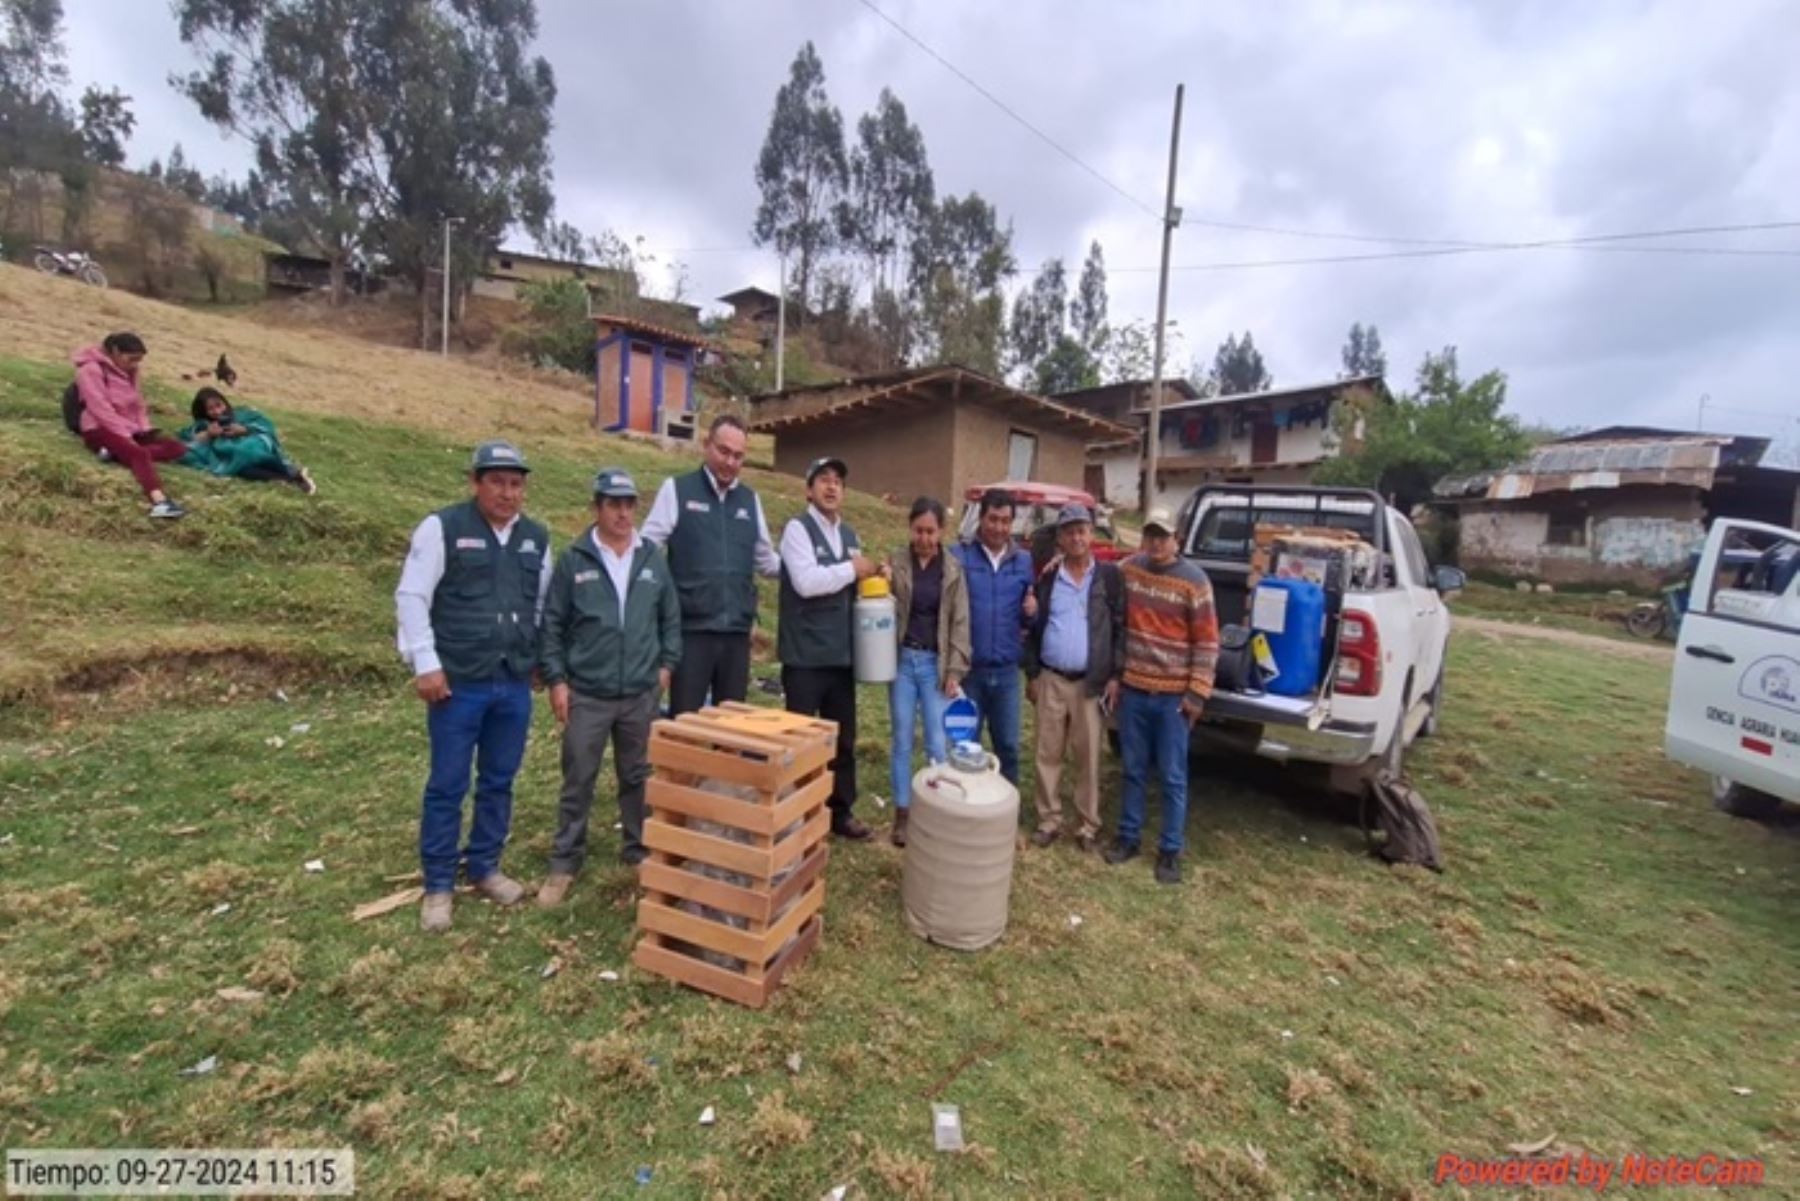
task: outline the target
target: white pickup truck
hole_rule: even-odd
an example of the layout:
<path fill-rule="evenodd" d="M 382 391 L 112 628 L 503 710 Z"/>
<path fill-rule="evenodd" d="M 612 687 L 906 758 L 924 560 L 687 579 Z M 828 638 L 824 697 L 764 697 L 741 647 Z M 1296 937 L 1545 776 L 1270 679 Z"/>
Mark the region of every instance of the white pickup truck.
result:
<path fill-rule="evenodd" d="M 1314 763 L 1329 766 L 1333 789 L 1358 793 L 1378 770 L 1398 771 L 1408 744 L 1436 731 L 1451 618 L 1443 597 L 1464 587 L 1464 573 L 1453 567 L 1430 568 L 1412 524 L 1373 491 L 1343 488 L 1221 485 L 1201 487 L 1184 505 L 1178 523 L 1183 553 L 1205 571 L 1212 583 L 1220 624 L 1249 625 L 1250 598 L 1246 595 L 1255 526 L 1264 523 L 1353 530 L 1376 550 L 1372 576 L 1326 593 L 1325 644 L 1319 686 L 1305 697 L 1217 688 L 1193 734 L 1196 748 L 1244 751 L 1284 763 Z"/>
<path fill-rule="evenodd" d="M 1665 734 L 1667 756 L 1712 776 L 1714 801 L 1724 811 L 1747 817 L 1770 817 L 1784 801 L 1800 803 L 1800 532 L 1762 523 L 1722 518 L 1713 523 L 1697 566 L 1680 626 Z"/>

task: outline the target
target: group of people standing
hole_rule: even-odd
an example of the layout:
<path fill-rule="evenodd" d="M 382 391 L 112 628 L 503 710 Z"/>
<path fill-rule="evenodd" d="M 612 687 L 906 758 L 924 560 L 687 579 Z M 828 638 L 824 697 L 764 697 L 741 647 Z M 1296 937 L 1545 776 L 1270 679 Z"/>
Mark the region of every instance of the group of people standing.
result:
<path fill-rule="evenodd" d="M 624 468 L 603 468 L 593 480 L 593 524 L 553 559 L 546 528 L 522 513 L 529 465 L 510 442 L 482 443 L 471 462 L 469 499 L 427 516 L 415 530 L 396 594 L 398 645 L 426 707 L 431 756 L 418 837 L 425 891 L 420 918 L 427 931 L 448 929 L 459 866 L 478 892 L 503 905 L 520 901 L 526 889 L 499 871 L 537 683 L 546 689 L 562 734 L 562 786 L 549 872 L 536 891 L 540 906 L 562 904 L 585 860 L 596 783 L 609 742 L 617 777 L 623 863 L 641 863 L 649 733 L 666 693 L 672 715 L 747 697 L 759 575 L 779 579 L 777 649 L 786 708 L 837 723 L 830 830 L 840 840 L 867 841 L 873 831 L 855 815 L 857 722 L 853 638 L 857 585 L 877 574 L 890 580 L 896 603 L 897 677 L 889 687 L 895 844 L 906 844 L 915 720 L 923 726 L 926 757 L 945 758 L 944 709 L 959 694 L 974 700 L 1006 778 L 1018 785 L 1022 697 L 1037 707 L 1035 846 L 1048 847 L 1061 835 L 1060 775 L 1067 752 L 1075 754 L 1076 845 L 1097 848 L 1104 709 L 1118 712 L 1126 779 L 1120 823 L 1105 859 L 1119 864 L 1138 855 L 1150 771 L 1157 772 L 1164 802 L 1156 878 L 1177 883 L 1185 820 L 1187 733 L 1210 693 L 1219 632 L 1206 577 L 1179 556 L 1168 514 L 1151 512 L 1141 553 L 1119 567 L 1093 560 L 1091 513 L 1071 505 L 1058 516 L 1058 556 L 1040 573 L 1013 537 L 1014 501 L 1001 494 L 983 498 L 977 540 L 947 548 L 945 507 L 925 497 L 911 507 L 907 551 L 894 563 L 876 561 L 842 515 L 849 466 L 827 455 L 806 469 L 807 508 L 773 542 L 760 499 L 741 478 L 748 436 L 741 421 L 725 415 L 710 425 L 700 469 L 664 481 L 639 528 L 639 488 Z M 474 776 L 474 815 L 462 847 L 462 807 Z"/>
<path fill-rule="evenodd" d="M 150 503 L 149 517 L 174 521 L 187 513 L 166 491 L 157 468 L 160 463 L 176 462 L 215 475 L 292 484 L 310 495 L 318 489 L 309 472 L 286 455 L 272 421 L 252 408 L 234 407 L 224 393 L 213 387 L 199 388 L 190 405 L 191 422 L 172 436 L 152 424 L 139 381 L 140 368 L 149 351 L 142 338 L 130 331 L 110 334 L 98 345 L 82 349 L 72 357 L 76 375 L 64 397 L 64 421 L 94 455 L 129 469 Z"/>

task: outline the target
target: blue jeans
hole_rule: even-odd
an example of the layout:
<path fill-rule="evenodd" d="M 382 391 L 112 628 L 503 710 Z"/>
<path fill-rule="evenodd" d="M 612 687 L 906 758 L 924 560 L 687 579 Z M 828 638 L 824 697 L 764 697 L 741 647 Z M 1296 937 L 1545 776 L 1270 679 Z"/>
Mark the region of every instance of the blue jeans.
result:
<path fill-rule="evenodd" d="M 915 713 L 923 718 L 925 751 L 927 761 L 941 763 L 947 759 L 947 737 L 942 724 L 947 703 L 942 693 L 939 678 L 939 660 L 936 653 L 901 647 L 896 678 L 890 685 L 891 769 L 894 803 L 904 810 L 910 803 L 914 723 Z"/>
<path fill-rule="evenodd" d="M 1158 850 L 1177 854 L 1183 850 L 1187 803 L 1187 776 L 1190 727 L 1180 711 L 1181 694 L 1154 694 L 1127 687 L 1122 688 L 1118 718 L 1123 766 L 1123 789 L 1117 839 L 1132 847 L 1140 844 L 1145 818 L 1148 774 L 1153 762 L 1159 777 L 1164 812 Z"/>
<path fill-rule="evenodd" d="M 430 742 L 430 772 L 423 796 L 419 848 L 426 892 L 450 892 L 455 884 L 463 801 L 469 789 L 472 758 L 476 767 L 474 812 L 467 842 L 460 855 L 469 881 L 479 881 L 495 873 L 510 827 L 513 781 L 523 759 L 532 713 L 532 696 L 528 681 L 499 679 L 484 681 L 452 680 L 450 698 L 427 707 L 427 725 Z"/>
<path fill-rule="evenodd" d="M 1021 675 L 1018 665 L 995 667 L 975 667 L 962 683 L 963 691 L 979 708 L 981 726 L 985 727 L 1005 779 L 1017 787 L 1019 780 L 1019 752 L 1022 696 Z"/>

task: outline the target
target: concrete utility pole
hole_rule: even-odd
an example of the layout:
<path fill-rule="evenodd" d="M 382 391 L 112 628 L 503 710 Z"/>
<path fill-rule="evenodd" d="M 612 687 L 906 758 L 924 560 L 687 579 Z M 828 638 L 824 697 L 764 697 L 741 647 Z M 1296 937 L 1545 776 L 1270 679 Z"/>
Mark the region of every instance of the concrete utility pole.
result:
<path fill-rule="evenodd" d="M 1145 510 L 1154 506 L 1159 492 L 1158 467 L 1160 444 L 1160 417 L 1162 405 L 1166 315 L 1172 234 L 1181 221 L 1181 209 L 1174 204 L 1184 86 L 1178 83 L 1175 96 L 1163 230 L 1154 353 L 1150 416 L 1147 439 L 1147 462 L 1143 506 Z"/>
<path fill-rule="evenodd" d="M 1705 412 L 1710 399 L 1710 394 L 1702 394 L 1698 402 L 1698 418 L 1696 428 L 1697 432 L 1704 432 Z"/>
<path fill-rule="evenodd" d="M 441 356 L 448 357 L 448 334 L 450 318 L 451 278 L 450 274 L 451 234 L 452 226 L 462 223 L 464 218 L 447 216 L 444 218 L 442 294 Z"/>
<path fill-rule="evenodd" d="M 779 253 L 778 318 L 776 344 L 775 389 L 778 393 L 784 388 L 786 272 L 786 252 L 783 248 Z"/>

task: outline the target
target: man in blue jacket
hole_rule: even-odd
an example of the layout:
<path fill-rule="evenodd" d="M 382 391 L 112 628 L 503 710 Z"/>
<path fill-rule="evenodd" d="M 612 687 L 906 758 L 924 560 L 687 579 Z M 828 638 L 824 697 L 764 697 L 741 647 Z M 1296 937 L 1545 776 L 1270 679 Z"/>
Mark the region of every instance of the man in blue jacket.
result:
<path fill-rule="evenodd" d="M 1023 631 L 1036 614 L 1031 555 L 1015 544 L 1012 534 L 1016 500 L 1007 492 L 996 490 L 987 492 L 979 503 L 979 522 L 976 541 L 959 544 L 955 550 L 967 584 L 971 613 L 972 669 L 962 684 L 964 692 L 977 706 L 1005 778 L 1016 786 L 1019 780 L 1019 749 L 1021 722 Z"/>

